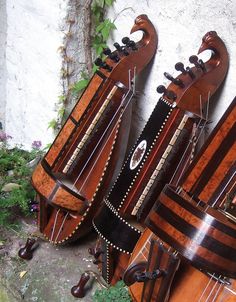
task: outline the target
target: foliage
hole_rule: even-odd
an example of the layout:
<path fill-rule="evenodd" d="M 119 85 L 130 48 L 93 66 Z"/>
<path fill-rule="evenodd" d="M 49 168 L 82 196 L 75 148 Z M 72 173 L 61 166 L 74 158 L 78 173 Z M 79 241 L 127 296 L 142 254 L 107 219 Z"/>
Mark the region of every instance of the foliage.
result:
<path fill-rule="evenodd" d="M 132 300 L 129 294 L 128 289 L 125 285 L 123 281 L 118 281 L 115 286 L 112 286 L 107 289 L 97 290 L 96 291 L 93 297 L 93 301 L 96 302 L 110 302 L 114 301 L 125 302 L 131 302 Z"/>
<path fill-rule="evenodd" d="M 0 225 L 8 225 L 14 223 L 15 216 L 18 214 L 22 214 L 27 215 L 29 212 L 29 201 L 33 200 L 35 194 L 33 189 L 30 183 L 30 178 L 32 173 L 32 169 L 29 164 L 33 160 L 37 157 L 39 157 L 42 155 L 42 151 L 40 149 L 41 145 L 41 141 L 34 141 L 32 144 L 32 151 L 27 151 L 23 150 L 19 147 L 15 147 L 9 150 L 6 140 L 1 142 L 0 151 Z M 1 189 L 8 184 L 14 184 L 13 188 L 6 191 Z"/>

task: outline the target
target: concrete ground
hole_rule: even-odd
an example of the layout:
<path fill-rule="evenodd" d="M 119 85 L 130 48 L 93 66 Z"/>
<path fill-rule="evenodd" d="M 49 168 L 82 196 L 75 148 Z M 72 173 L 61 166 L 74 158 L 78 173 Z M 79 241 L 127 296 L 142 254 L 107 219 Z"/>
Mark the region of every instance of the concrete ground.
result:
<path fill-rule="evenodd" d="M 30 302 L 66 302 L 83 301 L 90 302 L 94 293 L 97 288 L 101 288 L 99 284 L 92 279 L 87 286 L 87 292 L 85 297 L 81 299 L 77 299 L 72 296 L 70 292 L 72 286 L 78 283 L 81 273 L 86 270 L 92 270 L 97 272 L 97 268 L 92 262 L 92 258 L 87 251 L 89 247 L 94 245 L 96 238 L 96 234 L 89 234 L 86 238 L 79 242 L 64 246 L 54 246 L 40 239 L 38 248 L 35 250 L 33 258 L 29 261 L 25 261 L 18 257 L 18 249 L 24 245 L 27 238 L 32 233 L 37 232 L 37 226 L 30 221 L 23 220 L 21 223 L 22 228 L 18 231 L 12 230 L 0 229 L 0 302 L 17 302 L 21 301 Z"/>

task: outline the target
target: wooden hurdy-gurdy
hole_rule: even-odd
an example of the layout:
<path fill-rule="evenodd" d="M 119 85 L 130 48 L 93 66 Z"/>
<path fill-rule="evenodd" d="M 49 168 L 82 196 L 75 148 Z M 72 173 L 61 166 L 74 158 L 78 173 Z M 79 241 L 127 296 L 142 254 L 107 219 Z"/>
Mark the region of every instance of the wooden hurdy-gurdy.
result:
<path fill-rule="evenodd" d="M 129 266 L 124 275 L 124 279 L 130 290 L 134 301 L 141 302 L 155 301 L 159 302 L 166 301 L 174 302 L 201 301 L 217 302 L 221 301 L 230 302 L 236 300 L 236 211 L 235 207 L 236 185 L 236 98 L 235 98 L 188 169 L 178 186 L 166 185 L 155 204 L 145 222 L 147 228 L 139 239 L 130 259 Z"/>
<path fill-rule="evenodd" d="M 94 219 L 94 226 L 101 238 L 92 253 L 101 261 L 100 265 L 104 279 L 109 283 L 114 283 L 119 280 L 136 243 L 141 235 L 142 231 L 129 221 L 130 216 L 137 217 L 143 221 L 165 184 L 170 182 L 176 186 L 180 180 L 183 172 L 191 161 L 194 150 L 194 146 L 208 121 L 207 110 L 209 99 L 219 87 L 225 77 L 228 67 L 228 54 L 224 43 L 215 32 L 209 32 L 203 38 L 199 53 L 207 49 L 212 51 L 210 59 L 204 63 L 195 56 L 190 56 L 190 61 L 195 66 L 184 68 L 182 63 L 176 63 L 176 69 L 181 71 L 180 75 L 175 78 L 165 73 L 171 82 L 167 89 L 160 85 L 157 90 L 163 93 L 138 140 L 126 161 L 115 183 L 107 197 L 104 204 Z"/>
<path fill-rule="evenodd" d="M 116 50 L 112 53 L 108 48 L 104 52 L 107 56 L 105 62 L 98 58 L 95 63 L 100 67 L 93 77 L 79 100 L 47 153 L 35 170 L 32 177 L 32 183 L 38 194 L 39 204 L 39 229 L 51 243 L 59 243 L 77 239 L 90 230 L 92 219 L 101 202 L 113 176 L 121 165 L 124 156 L 128 138 L 132 106 L 131 101 L 135 88 L 135 78 L 148 63 L 156 51 L 157 43 L 156 31 L 146 15 L 138 16 L 130 33 L 140 30 L 144 33 L 142 39 L 136 43 L 127 37 L 122 39 L 124 45 L 114 44 Z"/>

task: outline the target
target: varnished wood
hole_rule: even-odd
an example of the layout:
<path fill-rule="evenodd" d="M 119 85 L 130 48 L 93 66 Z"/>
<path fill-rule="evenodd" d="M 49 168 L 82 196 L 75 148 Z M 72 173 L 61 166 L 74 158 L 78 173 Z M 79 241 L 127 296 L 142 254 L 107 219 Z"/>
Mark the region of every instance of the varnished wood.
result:
<path fill-rule="evenodd" d="M 48 240 L 54 243 L 61 243 L 79 238 L 88 232 L 91 228 L 91 221 L 109 187 L 111 181 L 118 172 L 124 157 L 128 140 L 132 108 L 131 100 L 135 78 L 149 62 L 156 51 L 157 43 L 157 35 L 154 27 L 146 15 L 140 15 L 135 21 L 131 33 L 141 30 L 144 34 L 140 41 L 136 43 L 135 48 L 126 47 L 120 52 L 116 51 L 112 53 L 118 58 L 117 62 L 108 56 L 97 72 L 95 73 L 80 99 L 75 106 L 60 132 L 42 161 L 35 170 L 32 177 L 32 183 L 38 194 L 40 201 L 39 226 L 40 230 Z"/>
<path fill-rule="evenodd" d="M 107 240 L 107 244 L 114 246 L 122 253 L 132 253 L 135 244 L 140 236 L 140 232 L 127 222 L 127 216 L 137 216 L 142 223 L 166 183 L 178 184 L 184 170 L 189 164 L 191 160 L 191 153 L 194 149 L 193 145 L 188 141 L 194 141 L 194 127 L 205 124 L 207 117 L 202 111 L 208 102 L 210 97 L 216 92 L 224 79 L 228 68 L 228 53 L 223 41 L 215 32 L 209 32 L 203 38 L 199 53 L 207 49 L 212 50 L 212 56 L 204 65 L 204 69 L 193 66 L 188 72 L 183 72 L 174 79 L 168 75 L 172 82 L 167 88 L 159 87 L 159 92 L 164 92 L 162 98 L 160 99 L 142 133 L 127 159 L 115 184 L 105 200 L 105 203 L 94 219 L 94 227 L 102 238 Z M 136 167 L 132 169 L 132 159 L 139 155 L 140 151 L 141 158 Z M 182 133 L 180 131 L 188 133 L 180 142 L 175 139 L 176 133 Z M 143 153 L 139 149 L 140 144 L 145 141 L 147 146 Z M 137 205 L 141 208 L 134 212 Z M 115 282 L 111 275 L 108 279 Z M 121 276 L 122 272 L 119 266 L 119 273 Z M 166 107 L 171 106 L 170 110 Z"/>
<path fill-rule="evenodd" d="M 193 179 L 194 174 L 190 168 L 183 182 L 181 187 L 166 185 L 145 222 L 148 227 L 143 233 L 132 254 L 129 264 L 132 268 L 137 264 L 146 261 L 149 253 L 150 240 L 155 240 L 164 244 L 166 248 L 182 260 L 179 270 L 173 276 L 173 282 L 170 293 L 166 292 L 165 301 L 177 302 L 182 301 L 228 301 L 235 301 L 236 295 L 236 220 L 228 216 L 222 203 L 222 196 L 226 196 L 229 192 L 235 192 L 236 187 L 234 161 L 228 159 L 235 157 L 235 150 L 231 147 L 230 140 L 236 141 L 232 130 L 236 122 L 235 116 L 236 102 L 235 98 L 220 120 L 212 134 L 205 143 L 197 156 L 193 161 L 192 169 L 198 171 L 202 169 L 201 162 L 211 163 L 212 178 L 208 178 L 210 182 L 215 176 L 214 172 L 218 170 L 218 166 L 223 167 L 224 189 L 216 193 L 217 202 L 213 202 L 211 207 L 207 198 L 202 201 L 197 198 L 202 193 L 199 185 L 199 195 L 196 196 L 184 190 Z M 158 298 L 158 285 L 162 280 L 156 280 L 156 286 L 151 294 L 151 299 L 143 298 L 144 284 L 135 283 L 130 286 L 130 291 L 134 301 L 140 302 L 157 301 L 164 301 Z M 221 157 L 220 165 L 211 160 L 218 149 L 223 146 L 228 151 L 217 155 Z M 198 177 L 204 179 L 204 164 L 201 176 L 200 172 Z M 218 188 L 218 181 L 213 182 Z M 194 288 L 189 288 L 194 282 Z M 211 193 L 208 200 L 212 199 Z M 202 185 L 202 190 L 206 189 Z"/>

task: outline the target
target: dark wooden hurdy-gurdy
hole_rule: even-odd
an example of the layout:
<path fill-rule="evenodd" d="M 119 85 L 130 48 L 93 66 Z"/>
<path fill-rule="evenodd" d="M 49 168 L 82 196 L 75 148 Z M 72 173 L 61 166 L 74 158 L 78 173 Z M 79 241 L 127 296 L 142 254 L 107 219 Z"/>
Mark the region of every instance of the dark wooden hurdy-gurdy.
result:
<path fill-rule="evenodd" d="M 219 87 L 225 77 L 228 67 L 228 56 L 226 48 L 223 42 L 215 32 L 209 32 L 203 38 L 199 53 L 208 49 L 212 51 L 210 59 L 204 63 L 195 56 L 191 56 L 190 60 L 195 66 L 184 68 L 183 63 L 177 63 L 175 68 L 183 73 L 175 78 L 165 72 L 165 76 L 172 82 L 167 88 L 158 86 L 158 91 L 163 93 L 138 140 L 126 161 L 114 185 L 106 198 L 104 204 L 94 219 L 94 226 L 101 238 L 93 251 L 100 265 L 104 279 L 109 283 L 114 283 L 120 278 L 134 247 L 142 232 L 134 223 L 130 223 L 129 219 L 136 216 L 143 221 L 166 183 L 170 182 L 175 185 L 179 183 L 183 172 L 191 162 L 194 151 L 194 147 L 208 119 L 207 110 L 209 99 Z"/>

